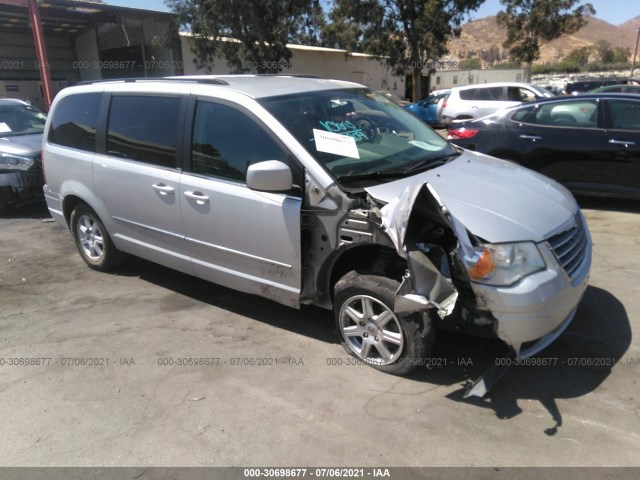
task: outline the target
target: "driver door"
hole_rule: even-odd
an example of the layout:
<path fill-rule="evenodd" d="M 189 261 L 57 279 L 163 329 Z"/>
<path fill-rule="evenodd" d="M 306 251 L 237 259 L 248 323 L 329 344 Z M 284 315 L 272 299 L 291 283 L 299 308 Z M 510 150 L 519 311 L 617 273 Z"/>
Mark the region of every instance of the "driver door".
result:
<path fill-rule="evenodd" d="M 250 164 L 268 160 L 279 160 L 292 166 L 291 157 L 260 122 L 250 114 L 228 103 L 198 100 L 195 105 L 190 150 L 190 163 L 181 176 L 179 191 L 182 217 L 193 268 L 197 276 L 237 290 L 266 297 L 290 306 L 298 307 L 301 287 L 300 197 L 284 193 L 270 193 L 250 190 L 245 183 L 246 170 Z"/>

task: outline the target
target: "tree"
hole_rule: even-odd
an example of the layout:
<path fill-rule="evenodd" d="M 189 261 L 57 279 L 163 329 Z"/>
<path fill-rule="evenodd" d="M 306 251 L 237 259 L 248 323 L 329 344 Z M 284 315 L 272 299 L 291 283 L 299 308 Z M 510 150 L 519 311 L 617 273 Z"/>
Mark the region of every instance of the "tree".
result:
<path fill-rule="evenodd" d="M 585 15 L 594 15 L 595 11 L 590 3 L 573 8 L 580 0 L 501 0 L 502 4 L 506 7 L 506 11 L 500 11 L 497 16 L 497 23 L 507 29 L 507 39 L 502 46 L 510 49 L 510 56 L 513 61 L 525 63 L 526 75 L 526 80 L 530 82 L 532 62 L 540 57 L 540 46 L 562 35 L 577 32 L 586 22 Z"/>
<path fill-rule="evenodd" d="M 466 59 L 459 62 L 458 67 L 461 70 L 465 70 L 480 69 L 482 66 L 481 60 L 478 58 L 468 58 L 470 59 Z"/>
<path fill-rule="evenodd" d="M 329 45 L 351 50 L 358 46 L 362 51 L 382 57 L 397 75 L 402 75 L 410 72 L 412 77 L 413 99 L 418 101 L 421 91 L 421 76 L 423 68 L 428 68 L 447 53 L 446 45 L 451 36 L 458 33 L 460 25 L 467 13 L 478 8 L 485 0 L 336 0 L 330 15 L 331 22 L 325 29 L 325 40 Z"/>
<path fill-rule="evenodd" d="M 195 55 L 195 62 L 198 67 L 210 69 L 217 57 L 224 56 L 229 66 L 237 73 L 251 71 L 259 73 L 276 73 L 289 63 L 292 54 L 285 44 L 291 41 L 317 44 L 319 40 L 319 29 L 323 16 L 319 0 L 265 0 L 250 3 L 240 0 L 166 0 L 167 4 L 177 16 L 180 26 L 187 29 L 193 34 L 192 50 Z"/>
<path fill-rule="evenodd" d="M 601 39 L 596 42 L 594 46 L 596 52 L 598 56 L 598 59 L 601 63 L 606 64 L 612 63 L 614 58 L 614 51 L 611 44 L 606 40 Z"/>
<path fill-rule="evenodd" d="M 579 47 L 571 51 L 564 59 L 565 63 L 574 64 L 579 67 L 585 67 L 589 62 L 592 50 L 592 47 Z"/>
<path fill-rule="evenodd" d="M 615 63 L 622 63 L 620 64 L 628 63 L 631 56 L 630 47 L 613 47 L 613 57 L 612 62 Z"/>

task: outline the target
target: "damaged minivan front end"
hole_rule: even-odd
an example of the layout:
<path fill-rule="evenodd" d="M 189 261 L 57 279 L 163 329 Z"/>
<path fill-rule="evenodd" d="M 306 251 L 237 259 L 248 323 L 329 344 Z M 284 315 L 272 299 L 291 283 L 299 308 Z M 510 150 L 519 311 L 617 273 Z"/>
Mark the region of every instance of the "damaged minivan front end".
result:
<path fill-rule="evenodd" d="M 517 357 L 534 356 L 567 328 L 585 291 L 591 263 L 591 243 L 589 230 L 574 198 L 565 188 L 548 178 L 518 165 L 455 147 L 417 119 L 365 88 L 329 90 L 264 99 L 262 104 L 287 128 L 314 160 L 308 162 L 304 201 L 302 254 L 304 273 L 301 302 L 333 308 L 337 328 L 347 351 L 364 362 L 387 372 L 402 374 L 427 363 L 436 327 L 502 339 Z M 326 184 L 315 179 L 330 177 Z"/>
<path fill-rule="evenodd" d="M 429 181 L 412 183 L 382 208 L 382 221 L 400 256 L 407 259 L 408 269 L 396 296 L 394 308 L 397 313 L 405 313 L 422 309 L 434 309 L 444 327 L 489 332 L 507 343 L 517 357 L 528 357 L 538 353 L 562 333 L 571 321 L 587 285 L 591 256 L 590 236 L 583 218 L 576 205 L 566 211 L 567 221 L 541 239 L 525 240 L 521 237 L 500 236 L 499 243 L 489 243 L 468 230 L 462 220 L 473 214 L 456 205 L 459 217 L 451 212 Z M 508 228 L 508 221 L 498 212 L 492 229 Z M 453 238 L 443 243 L 446 229 Z M 374 196 L 381 191 L 375 188 L 367 189 Z M 480 196 L 475 205 L 483 204 Z M 480 158 L 467 161 L 485 161 Z M 426 224 L 433 227 L 420 229 Z M 455 162 L 465 162 L 464 157 Z"/>

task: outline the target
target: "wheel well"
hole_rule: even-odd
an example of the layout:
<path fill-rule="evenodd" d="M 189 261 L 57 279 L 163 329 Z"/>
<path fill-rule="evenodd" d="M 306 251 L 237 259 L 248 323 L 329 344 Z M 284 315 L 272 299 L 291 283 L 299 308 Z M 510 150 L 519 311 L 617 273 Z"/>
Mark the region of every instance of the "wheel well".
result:
<path fill-rule="evenodd" d="M 376 273 L 400 281 L 407 268 L 406 260 L 400 257 L 394 249 L 379 245 L 362 245 L 346 249 L 334 262 L 331 268 L 331 273 L 328 277 L 328 282 L 327 289 L 332 301 L 334 297 L 334 286 L 347 272 L 354 270 L 361 270 Z"/>
<path fill-rule="evenodd" d="M 62 209 L 64 217 L 67 224 L 70 228 L 70 218 L 71 214 L 75 208 L 79 204 L 87 204 L 84 200 L 74 195 L 69 195 L 64 198 Z"/>

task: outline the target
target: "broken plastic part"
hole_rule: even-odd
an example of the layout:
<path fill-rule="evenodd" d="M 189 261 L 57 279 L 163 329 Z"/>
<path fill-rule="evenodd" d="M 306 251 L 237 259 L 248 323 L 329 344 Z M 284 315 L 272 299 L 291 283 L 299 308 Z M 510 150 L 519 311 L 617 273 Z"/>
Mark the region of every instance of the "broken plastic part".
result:
<path fill-rule="evenodd" d="M 493 365 L 481 376 L 466 388 L 464 395 L 464 398 L 475 397 L 483 398 L 498 381 L 509 371 L 511 367 L 507 365 Z"/>

